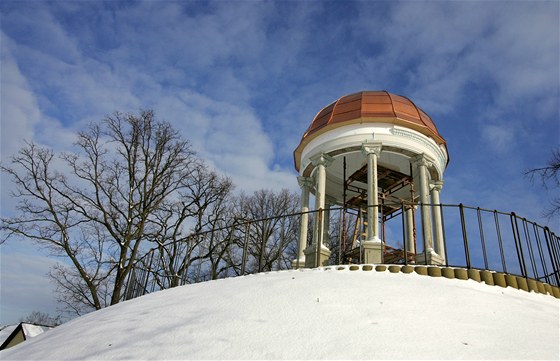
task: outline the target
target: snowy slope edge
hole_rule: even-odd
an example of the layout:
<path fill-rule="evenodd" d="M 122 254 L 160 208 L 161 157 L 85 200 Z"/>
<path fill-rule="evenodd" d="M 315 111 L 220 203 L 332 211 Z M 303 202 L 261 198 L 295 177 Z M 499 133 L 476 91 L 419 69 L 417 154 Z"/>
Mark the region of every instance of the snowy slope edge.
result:
<path fill-rule="evenodd" d="M 335 268 L 273 272 L 194 284 L 151 294 L 80 317 L 24 344 L 2 352 L 1 359 L 94 359 L 99 360 L 130 359 L 395 359 L 443 358 L 448 359 L 558 359 L 559 317 L 559 301 L 551 297 L 510 288 L 490 287 L 472 280 L 443 279 L 436 277 L 423 277 L 416 273 L 368 272 L 350 272 L 350 266 L 338 272 Z"/>

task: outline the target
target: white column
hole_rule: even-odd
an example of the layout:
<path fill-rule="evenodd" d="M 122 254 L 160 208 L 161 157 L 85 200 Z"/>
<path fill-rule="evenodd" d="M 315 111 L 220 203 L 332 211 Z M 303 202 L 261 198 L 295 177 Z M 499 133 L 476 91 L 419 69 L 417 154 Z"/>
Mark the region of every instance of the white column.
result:
<path fill-rule="evenodd" d="M 330 234 L 330 210 L 331 206 L 335 203 L 335 201 L 333 197 L 327 196 L 325 202 L 325 208 L 323 214 L 323 242 L 327 242 L 329 238 Z"/>
<path fill-rule="evenodd" d="M 416 168 L 416 173 L 420 190 L 421 213 L 422 225 L 423 243 L 425 248 L 423 252 L 417 255 L 416 259 L 418 263 L 435 264 L 443 264 L 444 262 L 443 258 L 434 251 L 433 238 L 431 204 L 429 188 L 429 178 L 428 167 L 432 166 L 432 162 L 423 155 L 425 154 L 421 154 L 411 159 Z"/>
<path fill-rule="evenodd" d="M 377 165 L 377 161 L 381 151 L 381 143 L 364 143 L 362 147 L 363 153 L 367 156 L 368 172 L 367 176 L 368 186 L 367 203 L 368 207 L 367 212 L 367 241 L 373 241 L 380 242 L 379 233 L 379 211 L 378 188 Z"/>
<path fill-rule="evenodd" d="M 368 172 L 367 176 L 368 188 L 367 201 L 368 205 L 367 214 L 367 240 L 362 244 L 363 252 L 363 261 L 367 264 L 375 264 L 382 263 L 383 259 L 383 248 L 381 239 L 379 237 L 379 214 L 378 185 L 377 162 L 381 152 L 382 143 L 376 142 L 371 143 L 364 143 L 362 146 L 362 152 L 367 156 Z"/>
<path fill-rule="evenodd" d="M 414 216 L 414 207 L 412 204 L 409 208 L 407 205 L 405 212 L 406 216 L 406 235 L 407 237 L 406 242 L 407 248 L 407 252 L 415 253 L 416 252 L 415 248 L 414 235 L 414 222 L 413 218 Z"/>
<path fill-rule="evenodd" d="M 301 176 L 297 178 L 301 189 L 301 207 L 300 226 L 299 243 L 298 256 L 296 260 L 292 261 L 292 268 L 299 268 L 304 267 L 305 263 L 305 259 L 304 250 L 307 244 L 308 226 L 308 222 L 309 214 L 307 213 L 309 210 L 309 193 L 312 186 L 311 178 Z"/>
<path fill-rule="evenodd" d="M 440 206 L 440 192 L 443 186 L 443 181 L 434 181 L 432 187 L 432 213 L 434 225 L 434 239 L 435 243 L 436 251 L 444 260 L 445 258 L 445 248 L 443 236 L 442 218 L 442 214 Z"/>
<path fill-rule="evenodd" d="M 413 164 L 417 170 L 418 180 L 420 191 L 421 213 L 423 237 L 424 244 L 427 252 L 433 252 L 432 224 L 430 208 L 429 185 L 429 180 L 428 167 L 431 166 L 431 162 L 422 153 L 412 159 Z"/>
<path fill-rule="evenodd" d="M 332 163 L 333 158 L 323 153 L 314 156 L 310 159 L 312 163 L 316 167 L 315 176 L 316 180 L 315 195 L 315 210 L 322 210 L 323 213 L 318 212 L 316 213 L 317 221 L 315 222 L 313 244 L 304 252 L 306 257 L 306 267 L 315 267 L 317 264 L 321 265 L 325 264 L 330 254 L 330 250 L 325 246 L 323 241 L 324 231 L 324 221 L 319 222 L 318 219 L 320 214 L 324 218 L 324 213 L 326 194 L 326 167 Z M 317 261 L 318 254 L 320 259 Z"/>

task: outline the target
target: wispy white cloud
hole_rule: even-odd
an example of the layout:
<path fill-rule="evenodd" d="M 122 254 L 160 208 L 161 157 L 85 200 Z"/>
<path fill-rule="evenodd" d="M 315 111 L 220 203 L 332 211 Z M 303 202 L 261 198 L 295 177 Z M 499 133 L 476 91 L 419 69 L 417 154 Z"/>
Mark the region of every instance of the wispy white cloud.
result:
<path fill-rule="evenodd" d="M 393 5 L 388 12 L 379 13 L 377 7 L 364 4 L 360 19 L 355 25 L 363 31 L 378 35 L 363 40 L 384 48 L 380 53 L 361 61 L 368 77 L 386 79 L 392 84 L 396 81 L 406 83 L 403 88 L 410 97 L 428 106 L 436 114 L 446 114 L 464 106 L 464 101 L 470 98 L 464 92 L 471 83 L 493 88 L 491 108 L 495 110 L 509 107 L 527 99 L 548 99 L 558 94 L 558 66 L 559 62 L 558 45 L 558 5 L 550 2 L 486 3 L 476 2 L 444 3 L 422 2 L 406 2 Z M 498 112 L 495 117 L 504 116 L 503 112 Z"/>
<path fill-rule="evenodd" d="M 15 153 L 21 146 L 25 139 L 29 140 L 34 137 L 34 127 L 39 123 L 41 116 L 41 112 L 36 98 L 29 86 L 28 82 L 21 72 L 16 59 L 10 50 L 10 40 L 2 32 L 1 53 L 2 92 L 0 94 L 2 107 L 1 105 L 0 115 L 2 120 L 1 127 L 2 136 L 1 147 L 2 160 L 4 161 L 7 155 Z"/>
<path fill-rule="evenodd" d="M 56 102 L 56 97 L 48 98 L 34 87 L 33 77 L 25 76 L 19 66 L 18 61 L 12 49 L 20 50 L 9 37 L 2 33 L 1 69 L 2 79 L 0 96 L 1 138 L 1 160 L 3 164 L 9 166 L 13 156 L 28 142 L 32 142 L 40 146 L 46 146 L 58 152 L 70 150 L 76 140 L 76 133 L 84 127 L 89 118 L 77 119 L 71 124 L 65 124 L 45 110 L 52 102 Z M 15 187 L 7 173 L 0 173 L 1 186 L 0 199 L 1 205 L 0 212 L 1 216 L 8 216 L 14 212 L 17 200 L 11 197 Z M 59 170 L 66 166 L 62 160 L 55 157 L 54 161 Z"/>
<path fill-rule="evenodd" d="M 483 139 L 487 142 L 494 151 L 501 154 L 512 150 L 514 144 L 513 140 L 515 135 L 513 129 L 509 127 L 498 126 L 494 125 L 486 125 L 482 127 L 482 135 Z"/>

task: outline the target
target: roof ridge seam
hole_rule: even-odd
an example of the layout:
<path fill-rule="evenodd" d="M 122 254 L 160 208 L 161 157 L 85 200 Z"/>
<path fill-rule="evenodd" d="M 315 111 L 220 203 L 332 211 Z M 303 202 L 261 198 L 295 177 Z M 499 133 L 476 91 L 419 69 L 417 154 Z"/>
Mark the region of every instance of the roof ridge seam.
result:
<path fill-rule="evenodd" d="M 389 98 L 390 99 L 390 103 L 392 110 L 393 116 L 396 117 L 397 117 L 396 111 L 395 110 L 394 101 L 392 97 L 392 94 L 386 90 L 383 90 Z"/>
<path fill-rule="evenodd" d="M 330 125 L 334 116 L 335 110 L 342 98 L 347 97 L 345 96 L 341 96 L 343 97 L 339 97 L 334 103 L 334 105 L 329 117 L 329 118 L 325 125 Z"/>
<path fill-rule="evenodd" d="M 405 96 L 401 96 L 404 98 L 408 100 L 414 107 L 418 115 L 418 117 L 421 123 L 427 128 L 431 130 L 430 128 L 422 118 L 422 116 L 418 107 L 418 106 L 407 97 Z"/>

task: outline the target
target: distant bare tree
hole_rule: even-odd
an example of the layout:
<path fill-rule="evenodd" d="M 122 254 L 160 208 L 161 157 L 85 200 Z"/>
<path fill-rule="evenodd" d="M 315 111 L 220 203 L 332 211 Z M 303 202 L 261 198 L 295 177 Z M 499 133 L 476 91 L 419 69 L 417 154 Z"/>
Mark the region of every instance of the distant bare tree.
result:
<path fill-rule="evenodd" d="M 560 147 L 552 150 L 552 155 L 547 164 L 543 167 L 531 169 L 525 172 L 525 175 L 529 177 L 532 182 L 539 178 L 545 188 L 560 188 Z M 557 192 L 555 197 L 550 200 L 550 206 L 545 212 L 545 216 L 551 218 L 556 215 L 560 215 L 560 197 Z"/>
<path fill-rule="evenodd" d="M 247 272 L 260 272 L 274 269 L 287 268 L 290 263 L 297 255 L 297 244 L 299 232 L 299 217 L 294 216 L 286 217 L 286 215 L 293 214 L 299 211 L 299 195 L 284 189 L 278 192 L 267 190 L 259 190 L 250 195 L 241 194 L 236 202 L 236 214 L 241 218 L 249 220 L 261 220 L 251 223 L 248 241 L 248 252 L 251 258 Z M 243 236 L 238 241 L 244 242 Z"/>
<path fill-rule="evenodd" d="M 83 313 L 85 309 L 96 309 L 120 302 L 127 277 L 147 240 L 147 235 L 153 235 L 157 220 L 156 215 L 167 201 L 180 196 L 180 191 L 186 187 L 185 181 L 200 164 L 189 144 L 168 123 L 156 120 L 152 111 L 141 111 L 139 115 L 116 113 L 99 122 L 92 123 L 89 128 L 78 134 L 77 151 L 56 156 L 53 151 L 30 143 L 25 146 L 12 158 L 10 166 L 3 164 L 0 169 L 10 175 L 17 188 L 13 195 L 18 202 L 18 215 L 0 220 L 6 238 L 14 236 L 35 241 L 57 256 L 63 256 L 67 262 L 51 271 L 64 303 L 73 305 L 75 313 Z"/>
<path fill-rule="evenodd" d="M 233 210 L 232 197 L 227 197 L 214 204 L 208 212 L 206 224 L 206 231 L 202 236 L 202 249 L 197 258 L 201 260 L 206 260 L 209 262 L 208 279 L 217 279 L 222 272 L 226 272 L 231 266 L 231 262 L 226 261 L 234 241 L 236 220 Z"/>
<path fill-rule="evenodd" d="M 214 239 L 214 232 L 210 232 L 227 224 L 229 201 L 234 186 L 229 178 L 220 176 L 214 171 L 210 170 L 202 163 L 191 172 L 190 177 L 184 179 L 178 198 L 166 201 L 156 215 L 153 228 L 155 232 L 152 238 L 157 242 L 158 272 L 153 274 L 161 288 L 174 287 L 180 285 L 180 280 L 185 279 L 193 262 L 203 259 L 214 260 L 219 254 L 218 245 Z M 209 232 L 202 237 L 201 232 Z M 200 248 L 206 248 L 203 253 Z"/>
<path fill-rule="evenodd" d="M 49 326 L 53 327 L 62 324 L 62 318 L 60 315 L 56 316 L 52 316 L 47 313 L 39 311 L 32 311 L 31 313 L 24 317 L 20 319 L 20 322 L 32 323 L 33 324 L 45 326 Z"/>

